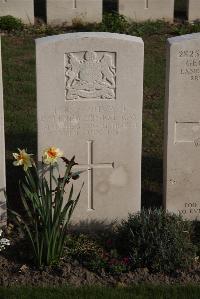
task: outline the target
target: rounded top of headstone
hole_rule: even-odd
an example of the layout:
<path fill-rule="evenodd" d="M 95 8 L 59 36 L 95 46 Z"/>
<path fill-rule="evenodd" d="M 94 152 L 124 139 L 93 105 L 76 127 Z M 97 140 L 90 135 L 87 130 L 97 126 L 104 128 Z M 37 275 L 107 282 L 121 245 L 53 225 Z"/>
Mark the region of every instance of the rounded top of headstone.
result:
<path fill-rule="evenodd" d="M 192 40 L 199 39 L 200 39 L 200 33 L 192 33 L 194 34 L 189 34 L 173 37 L 172 37 L 167 40 L 170 46 L 171 45 L 177 43 L 181 43 Z"/>
<path fill-rule="evenodd" d="M 104 39 L 102 38 L 109 39 L 117 39 L 132 42 L 144 44 L 142 38 L 134 36 L 132 36 L 124 34 L 113 33 L 103 32 L 81 32 L 79 33 L 69 33 L 51 36 L 40 38 L 36 39 L 36 43 L 37 45 L 42 44 L 47 44 L 49 43 L 62 41 L 70 39 L 79 39 L 94 38 L 98 39 L 99 38 Z"/>

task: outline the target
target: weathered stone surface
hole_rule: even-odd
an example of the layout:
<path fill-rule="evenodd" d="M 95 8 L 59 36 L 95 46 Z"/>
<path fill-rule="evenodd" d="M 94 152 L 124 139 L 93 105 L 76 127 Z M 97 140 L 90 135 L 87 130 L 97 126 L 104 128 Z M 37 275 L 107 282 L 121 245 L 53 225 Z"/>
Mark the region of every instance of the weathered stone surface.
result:
<path fill-rule="evenodd" d="M 200 1 L 198 0 L 188 0 L 188 21 L 195 21 L 200 20 Z"/>
<path fill-rule="evenodd" d="M 0 16 L 11 15 L 15 17 L 19 18 L 26 24 L 33 24 L 34 22 L 34 0 L 0 0 Z"/>
<path fill-rule="evenodd" d="M 200 218 L 200 184 L 199 180 L 200 176 L 200 89 L 200 34 L 192 34 L 168 39 L 168 61 L 166 91 L 165 146 L 164 182 L 165 190 L 165 199 L 166 209 L 173 212 L 182 214 L 186 218 L 191 219 Z"/>
<path fill-rule="evenodd" d="M 0 41 L 0 153 L 1 151 L 0 160 L 0 207 L 0 227 L 6 223 L 6 201 L 4 193 L 6 185 L 5 172 L 5 150 L 4 131 L 4 117 L 3 98 L 3 93 L 2 74 L 1 54 L 1 38 Z"/>
<path fill-rule="evenodd" d="M 143 66 L 143 43 L 140 38 L 124 35 L 105 33 L 76 33 L 44 38 L 36 40 L 37 80 L 38 144 L 39 155 L 46 146 L 54 145 L 64 150 L 65 154 L 68 158 L 75 155 L 79 165 L 75 168 L 87 170 L 75 184 L 79 184 L 77 191 L 84 179 L 85 185 L 73 218 L 75 221 L 96 219 L 101 220 L 112 220 L 119 218 L 127 217 L 128 212 L 135 212 L 140 210 L 141 200 L 141 157 Z"/>
<path fill-rule="evenodd" d="M 119 2 L 119 13 L 126 16 L 127 17 L 136 21 L 154 20 L 163 19 L 169 21 L 173 21 L 174 15 L 174 0 L 118 0 Z"/>
<path fill-rule="evenodd" d="M 90 23 L 101 22 L 102 18 L 102 9 L 103 11 L 102 4 L 102 0 L 61 0 L 57 1 L 53 0 L 47 0 L 46 4 L 47 10 L 47 23 L 50 24 L 55 25 L 59 25 L 63 23 L 70 25 L 74 22 L 83 22 Z"/>

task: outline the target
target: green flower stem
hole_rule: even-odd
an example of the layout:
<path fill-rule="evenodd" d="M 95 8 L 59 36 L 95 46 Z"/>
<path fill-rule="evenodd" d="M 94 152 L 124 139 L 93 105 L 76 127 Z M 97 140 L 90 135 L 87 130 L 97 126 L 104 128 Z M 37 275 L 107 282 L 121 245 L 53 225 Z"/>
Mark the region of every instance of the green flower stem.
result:
<path fill-rule="evenodd" d="M 25 177 L 24 181 L 20 183 L 20 193 L 25 212 L 24 216 L 14 213 L 18 218 L 22 228 L 26 234 L 31 244 L 35 259 L 35 263 L 40 267 L 44 265 L 50 265 L 58 263 L 63 253 L 67 235 L 66 234 L 68 223 L 79 199 L 81 190 L 75 198 L 73 198 L 73 185 L 72 183 L 67 201 L 64 200 L 65 193 L 65 189 L 72 178 L 71 168 L 74 164 L 74 156 L 66 166 L 67 166 L 63 177 L 54 177 L 54 165 L 50 164 L 48 171 L 49 171 L 48 180 L 43 168 L 41 174 L 36 165 L 30 168 L 25 171 Z M 81 173 L 77 172 L 78 176 Z M 55 191 L 53 190 L 55 184 Z"/>
<path fill-rule="evenodd" d="M 53 210 L 53 198 L 52 183 L 53 167 L 51 163 L 50 164 L 50 204 L 49 202 L 50 214 L 49 212 L 50 216 L 50 219 L 49 219 L 51 222 L 52 224 L 52 218 L 53 214 L 52 216 Z"/>

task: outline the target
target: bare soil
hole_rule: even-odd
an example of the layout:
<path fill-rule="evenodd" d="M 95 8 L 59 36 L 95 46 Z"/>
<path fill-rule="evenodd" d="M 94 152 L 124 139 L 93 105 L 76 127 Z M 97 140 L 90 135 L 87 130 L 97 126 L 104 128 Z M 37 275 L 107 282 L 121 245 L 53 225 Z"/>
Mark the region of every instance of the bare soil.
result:
<path fill-rule="evenodd" d="M 125 286 L 142 283 L 163 284 L 187 284 L 189 283 L 196 284 L 200 283 L 200 263 L 197 263 L 193 268 L 186 272 L 181 271 L 177 271 L 169 275 L 161 273 L 152 273 L 146 268 L 135 269 L 135 271 L 126 273 L 121 273 L 113 275 L 106 273 L 103 268 L 100 274 L 94 273 L 88 270 L 77 261 L 70 261 L 67 259 L 63 258 L 58 266 L 46 267 L 42 269 L 38 269 L 29 263 L 17 254 L 15 255 L 12 250 L 12 256 L 9 251 L 0 252 L 0 286 L 8 287 L 13 286 L 43 286 L 43 287 L 64 285 L 68 284 L 74 286 L 92 285 L 111 286 Z"/>

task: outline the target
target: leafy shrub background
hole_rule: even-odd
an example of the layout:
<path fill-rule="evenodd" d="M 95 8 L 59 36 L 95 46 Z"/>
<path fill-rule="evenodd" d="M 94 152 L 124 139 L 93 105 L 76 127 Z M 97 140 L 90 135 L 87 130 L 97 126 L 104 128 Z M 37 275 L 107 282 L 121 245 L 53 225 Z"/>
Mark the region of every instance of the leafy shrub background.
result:
<path fill-rule="evenodd" d="M 12 31 L 15 30 L 22 30 L 24 27 L 24 25 L 22 21 L 21 20 L 21 19 L 13 17 L 14 16 L 6 15 L 8 16 L 4 16 L 0 17 L 0 30 Z"/>
<path fill-rule="evenodd" d="M 199 256 L 200 258 L 200 221 L 193 221 L 192 226 L 193 226 L 192 239 L 193 244 L 195 244 L 197 248 L 197 256 Z"/>
<path fill-rule="evenodd" d="M 105 31 L 119 33 L 124 33 L 128 32 L 129 24 L 129 23 L 126 18 L 122 15 L 116 14 L 118 13 L 106 13 L 103 17 L 102 23 L 100 25 L 100 31 Z"/>
<path fill-rule="evenodd" d="M 118 227 L 116 242 L 117 249 L 121 255 L 129 255 L 131 259 L 131 264 L 132 268 L 142 267 L 146 267 L 152 271 L 169 272 L 190 267 L 194 260 L 196 252 L 196 248 L 192 243 L 190 239 L 192 234 L 192 225 L 188 222 L 182 220 L 181 216 L 177 216 L 173 214 L 166 213 L 162 210 L 142 210 L 141 214 L 129 215 L 128 220 L 123 220 L 121 224 Z"/>

